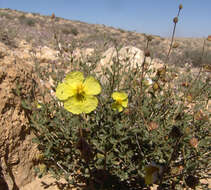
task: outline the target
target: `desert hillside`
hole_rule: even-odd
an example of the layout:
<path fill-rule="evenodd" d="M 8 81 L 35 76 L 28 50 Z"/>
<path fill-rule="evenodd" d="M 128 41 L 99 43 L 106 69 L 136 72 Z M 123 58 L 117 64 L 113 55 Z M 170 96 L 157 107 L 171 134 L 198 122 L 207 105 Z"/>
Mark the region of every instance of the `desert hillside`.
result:
<path fill-rule="evenodd" d="M 78 47 L 89 48 L 94 48 L 100 51 L 104 51 L 110 47 L 114 46 L 114 43 L 124 46 L 134 46 L 144 51 L 146 44 L 146 34 L 129 31 L 97 24 L 90 24 L 78 21 L 72 21 L 57 17 L 52 20 L 52 16 L 45 16 L 35 13 L 29 13 L 7 9 L 0 9 L 0 22 L 1 26 L 0 33 L 0 41 L 11 48 L 15 48 L 20 41 L 24 41 L 32 45 L 32 47 L 41 47 L 46 46 L 52 49 L 58 49 L 58 45 L 56 41 L 61 43 L 64 49 L 69 45 Z M 178 47 L 173 50 L 169 63 L 178 65 L 182 65 L 186 62 L 192 62 L 194 66 L 197 66 L 199 58 L 201 54 L 203 46 L 203 39 L 197 38 L 176 38 L 175 41 Z M 152 57 L 164 59 L 170 44 L 170 39 L 154 35 L 153 35 L 153 40 L 150 45 L 150 49 L 153 53 Z M 209 50 L 205 58 L 205 62 L 209 62 L 211 55 Z M 209 42 L 206 47 L 210 50 L 211 46 Z M 169 28 L 173 28 L 173 22 L 169 24 Z"/>

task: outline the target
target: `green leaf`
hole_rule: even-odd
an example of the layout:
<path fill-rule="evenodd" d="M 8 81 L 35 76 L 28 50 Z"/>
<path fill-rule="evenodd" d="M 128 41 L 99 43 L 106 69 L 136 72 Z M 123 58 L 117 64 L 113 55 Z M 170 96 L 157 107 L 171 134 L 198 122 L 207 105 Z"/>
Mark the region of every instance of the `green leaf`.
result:
<path fill-rule="evenodd" d="M 32 109 L 28 102 L 23 100 L 21 102 L 22 107 L 28 110 L 32 110 Z"/>

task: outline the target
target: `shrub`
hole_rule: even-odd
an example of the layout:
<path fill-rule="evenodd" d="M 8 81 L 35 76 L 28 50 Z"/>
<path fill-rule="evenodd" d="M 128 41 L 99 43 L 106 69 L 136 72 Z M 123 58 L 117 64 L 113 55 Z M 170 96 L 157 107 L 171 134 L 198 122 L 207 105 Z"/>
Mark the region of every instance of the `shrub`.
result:
<path fill-rule="evenodd" d="M 27 101 L 22 104 L 31 111 L 30 121 L 36 135 L 34 142 L 38 143 L 42 156 L 40 162 L 45 165 L 45 170 L 36 169 L 40 176 L 50 172 L 57 178 L 65 177 L 68 183 L 72 185 L 83 184 L 87 186 L 92 186 L 96 189 L 131 189 L 133 188 L 142 189 L 146 187 L 144 180 L 146 167 L 152 167 L 149 163 L 156 163 L 157 167 L 162 168 L 161 177 L 156 181 L 162 185 L 166 184 L 166 189 L 170 188 L 171 184 L 181 184 L 182 180 L 193 176 L 199 180 L 208 167 L 207 154 L 209 147 L 208 129 L 210 124 L 208 119 L 210 115 L 206 111 L 206 101 L 209 99 L 211 90 L 210 84 L 205 83 L 201 80 L 197 80 L 189 89 L 181 83 L 185 81 L 189 83 L 194 79 L 190 76 L 182 75 L 178 78 L 174 78 L 176 71 L 166 70 L 157 70 L 152 84 L 148 84 L 144 82 L 147 78 L 142 77 L 147 75 L 151 77 L 152 71 L 141 68 L 137 68 L 132 72 L 129 63 L 125 66 L 115 62 L 110 71 L 108 68 L 98 75 L 92 70 L 87 70 L 85 61 L 81 66 L 80 70 L 89 75 L 95 76 L 100 81 L 105 81 L 101 83 L 102 92 L 98 97 L 98 105 L 96 109 L 89 113 L 75 114 L 67 111 L 65 107 L 69 103 L 59 102 L 56 98 L 52 98 L 50 102 L 46 102 L 42 100 L 38 109 L 32 105 L 25 106 Z M 113 110 L 112 104 L 124 101 L 120 99 L 112 99 L 112 92 L 121 91 L 128 93 L 128 107 L 126 103 L 122 110 Z M 55 82 L 55 90 L 56 90 L 58 82 L 62 76 L 58 73 L 58 78 Z M 194 102 L 194 110 L 188 107 Z M 176 84 L 171 88 L 171 84 Z"/>
<path fill-rule="evenodd" d="M 29 18 L 24 15 L 20 15 L 22 16 L 19 16 L 19 19 L 20 23 L 26 25 L 31 26 L 35 26 L 36 22 L 37 21 L 33 18 Z"/>
<path fill-rule="evenodd" d="M 202 66 L 203 63 L 207 64 L 211 64 L 211 55 L 210 51 L 205 52 L 205 55 L 202 55 L 202 51 L 204 50 L 200 49 L 191 49 L 193 50 L 188 49 L 186 50 L 184 50 L 182 58 L 183 56 L 184 60 L 185 58 L 189 60 L 190 60 L 190 61 L 193 65 L 193 66 L 197 67 Z"/>
<path fill-rule="evenodd" d="M 2 32 L 0 29 L 0 41 L 4 43 L 4 44 L 9 46 L 13 48 L 16 48 L 17 46 L 15 40 L 14 40 L 17 34 L 17 31 L 15 29 L 7 31 L 3 29 Z"/>
<path fill-rule="evenodd" d="M 90 65 L 87 61 L 81 62 L 71 56 L 71 67 L 70 74 L 64 75 L 69 62 L 64 62 L 60 69 L 56 70 L 52 67 L 51 72 L 42 69 L 40 73 L 40 67 L 36 67 L 39 75 L 43 79 L 50 76 L 54 79 L 53 95 L 46 89 L 42 95 L 39 103 L 34 103 L 33 96 L 22 100 L 22 106 L 28 116 L 30 124 L 36 136 L 34 140 L 41 152 L 36 170 L 40 177 L 49 172 L 57 179 L 64 177 L 69 185 L 77 186 L 81 184 L 91 189 L 147 189 L 150 185 L 157 183 L 160 189 L 169 189 L 194 188 L 200 183 L 198 179 L 205 178 L 209 168 L 208 158 L 210 153 L 209 140 L 210 113 L 205 109 L 211 96 L 210 78 L 205 75 L 199 75 L 195 78 L 191 73 L 180 73 L 167 65 L 158 69 L 150 69 L 151 65 L 145 62 L 139 67 L 131 68 L 131 63 L 126 59 L 124 64 L 119 62 L 118 52 L 117 57 L 113 59 L 112 67 L 103 67 L 101 72 L 95 72 L 96 63 Z M 148 37 L 147 49 L 151 41 Z M 118 44 L 115 51 L 120 51 Z M 51 98 L 46 100 L 46 95 Z"/>
<path fill-rule="evenodd" d="M 78 35 L 79 31 L 78 32 L 77 28 L 72 28 L 71 31 L 72 34 L 76 36 Z"/>
<path fill-rule="evenodd" d="M 14 18 L 11 14 L 4 12 L 0 12 L 0 17 L 4 17 L 8 19 L 13 19 Z"/>
<path fill-rule="evenodd" d="M 125 33 L 126 31 L 120 28 L 118 29 L 121 33 Z"/>
<path fill-rule="evenodd" d="M 79 32 L 78 32 L 77 28 L 76 28 L 70 24 L 64 24 L 66 25 L 62 25 L 61 28 L 62 33 L 66 35 L 73 34 L 75 36 L 77 36 Z"/>
<path fill-rule="evenodd" d="M 71 33 L 70 29 L 66 28 L 62 28 L 62 33 L 66 35 L 72 34 Z"/>

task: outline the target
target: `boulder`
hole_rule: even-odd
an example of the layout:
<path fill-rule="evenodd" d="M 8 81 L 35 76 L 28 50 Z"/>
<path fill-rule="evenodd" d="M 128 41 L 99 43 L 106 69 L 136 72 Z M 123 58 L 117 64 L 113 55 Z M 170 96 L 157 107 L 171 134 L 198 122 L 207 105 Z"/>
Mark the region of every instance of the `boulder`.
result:
<path fill-rule="evenodd" d="M 131 46 L 124 46 L 126 47 L 122 47 L 119 51 L 114 47 L 109 48 L 109 49 L 102 54 L 102 58 L 100 61 L 99 67 L 98 70 L 100 70 L 102 66 L 103 67 L 109 67 L 113 64 L 115 63 L 114 60 L 118 62 L 118 61 L 123 65 L 130 64 L 131 69 L 132 68 L 141 67 L 143 62 L 144 62 L 144 52 L 138 48 Z M 149 63 L 151 59 L 148 56 L 145 61 Z"/>
<path fill-rule="evenodd" d="M 8 185 L 9 189 L 16 189 L 32 181 L 34 177 L 33 166 L 33 161 L 36 156 L 38 152 L 36 145 L 32 143 L 33 135 L 29 127 L 26 113 L 21 105 L 21 98 L 19 97 L 26 98 L 33 97 L 34 93 L 33 87 L 34 81 L 33 71 L 32 67 L 23 61 L 19 62 L 13 62 L 2 64 L 0 67 L 0 130 L 0 164 L 2 168 L 3 177 Z M 1 186 L 0 189 L 4 189 Z"/>

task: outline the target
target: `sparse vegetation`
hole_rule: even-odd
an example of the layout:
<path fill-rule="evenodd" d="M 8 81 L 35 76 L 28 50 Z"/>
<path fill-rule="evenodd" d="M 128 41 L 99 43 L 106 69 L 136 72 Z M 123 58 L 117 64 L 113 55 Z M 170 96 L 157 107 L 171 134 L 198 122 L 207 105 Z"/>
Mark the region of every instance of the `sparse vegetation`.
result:
<path fill-rule="evenodd" d="M 79 32 L 77 28 L 76 28 L 71 24 L 65 24 L 59 27 L 58 25 L 59 28 L 61 28 L 61 32 L 65 35 L 67 35 L 71 34 L 75 36 L 77 36 Z"/>
<path fill-rule="evenodd" d="M 174 27 L 170 47 L 164 52 L 162 46 L 162 40 L 156 39 L 150 35 L 145 35 L 145 43 L 137 44 L 140 38 L 131 32 L 128 36 L 129 44 L 140 45 L 144 51 L 144 60 L 140 67 L 137 63 L 133 68 L 131 61 L 120 62 L 119 52 L 121 47 L 125 45 L 118 36 L 126 33 L 119 29 L 115 32 L 106 35 L 98 31 L 87 35 L 79 42 L 77 38 L 80 30 L 75 26 L 64 24 L 59 29 L 54 17 L 49 28 L 53 31 L 47 35 L 54 38 L 54 44 L 59 51 L 61 65 L 51 64 L 44 68 L 39 62 L 35 62 L 35 72 L 41 81 L 51 78 L 53 82 L 50 89 L 45 88 L 40 91 L 40 96 L 36 97 L 32 94 L 27 97 L 21 97 L 21 89 L 17 85 L 16 93 L 22 100 L 22 106 L 29 120 L 30 127 L 35 135 L 34 141 L 37 145 L 40 152 L 35 163 L 35 170 L 38 176 L 42 177 L 49 173 L 58 180 L 62 178 L 66 180 L 65 188 L 77 187 L 81 189 L 106 190 L 122 190 L 148 189 L 154 184 L 158 184 L 158 189 L 164 190 L 189 188 L 194 189 L 198 186 L 208 190 L 208 185 L 201 184 L 200 180 L 209 178 L 210 166 L 209 160 L 210 152 L 210 119 L 211 113 L 206 109 L 211 96 L 211 83 L 209 75 L 209 66 L 204 67 L 204 63 L 209 64 L 211 55 L 206 49 L 209 42 L 203 44 L 202 50 L 185 50 L 180 60 L 184 65 L 183 58 L 187 57 L 194 66 L 200 66 L 198 73 L 193 75 L 190 70 L 182 73 L 172 66 L 172 55 L 174 60 L 178 58 L 177 50 L 180 46 L 176 47 L 174 37 L 176 26 L 182 6 L 180 4 L 178 13 L 174 20 Z M 93 54 L 80 59 L 73 55 L 73 51 L 90 45 L 94 40 L 100 43 L 102 50 L 114 44 L 116 56 L 112 58 L 113 64 L 109 66 L 103 65 L 97 70 L 101 54 L 97 47 Z M 26 17 L 24 14 L 18 17 L 20 23 L 32 28 L 37 23 L 35 19 Z M 156 68 L 152 63 L 153 58 L 157 56 L 162 51 L 161 57 L 164 62 L 162 67 Z M 38 83 L 34 82 L 34 89 L 41 88 Z M 74 34 L 72 38 L 66 38 L 70 34 Z M 149 57 L 151 61 L 147 61 Z"/>
<path fill-rule="evenodd" d="M 11 14 L 4 12 L 0 12 L 0 17 L 5 17 L 6 19 L 10 19 L 14 18 Z"/>
<path fill-rule="evenodd" d="M 32 18 L 26 17 L 25 15 L 21 15 L 18 19 L 19 19 L 20 23 L 23 24 L 30 26 L 30 27 L 35 26 L 36 20 Z"/>
<path fill-rule="evenodd" d="M 184 50 L 183 54 L 184 58 L 189 59 L 189 63 L 190 61 L 193 65 L 193 66 L 197 67 L 198 66 L 202 66 L 202 64 L 210 64 L 211 66 L 211 53 L 210 51 L 204 52 L 204 55 L 202 55 L 202 51 L 204 50 L 197 48 L 199 49 L 190 49 Z"/>
<path fill-rule="evenodd" d="M 71 31 L 72 34 L 76 36 L 77 36 L 79 32 L 78 31 L 76 28 L 72 28 Z"/>

